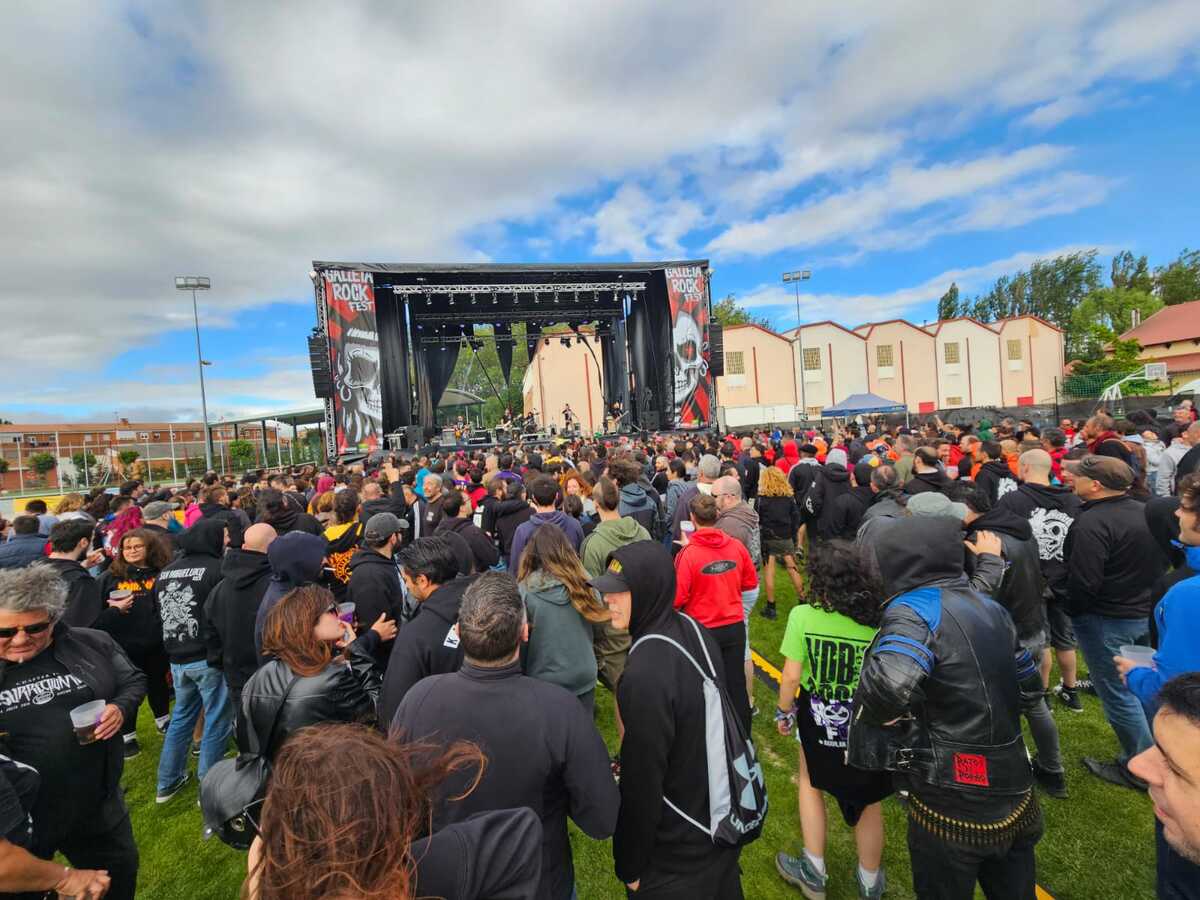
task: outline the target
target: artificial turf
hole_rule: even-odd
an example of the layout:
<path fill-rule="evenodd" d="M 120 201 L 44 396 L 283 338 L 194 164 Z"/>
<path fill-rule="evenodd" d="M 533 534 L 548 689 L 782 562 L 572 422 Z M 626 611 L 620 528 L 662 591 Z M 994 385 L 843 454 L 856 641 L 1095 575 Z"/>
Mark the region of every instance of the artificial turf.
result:
<path fill-rule="evenodd" d="M 1098 781 L 1084 770 L 1080 761 L 1085 754 L 1111 759 L 1119 747 L 1095 697 L 1084 695 L 1085 712 L 1072 714 L 1055 701 L 1054 714 L 1059 726 L 1071 798 L 1065 802 L 1038 795 L 1045 814 L 1046 832 L 1037 849 L 1038 881 L 1051 897 L 1073 900 L 1153 898 L 1155 864 L 1152 805 L 1145 795 Z M 238 896 L 245 869 L 245 856 L 214 840 L 203 841 L 195 780 L 167 804 L 155 805 L 155 773 L 162 741 L 146 708 L 139 717 L 140 756 L 126 763 L 124 783 L 141 856 L 138 897 L 150 900 L 227 900 Z M 774 856 L 780 849 L 798 853 L 797 801 L 794 782 L 798 744 L 777 734 L 770 715 L 777 699 L 764 684 L 755 684 L 756 702 L 762 712 L 752 726 L 765 773 L 771 808 L 762 836 L 742 852 L 742 881 L 748 900 L 799 898 L 801 892 L 781 881 L 774 868 Z M 593 841 L 572 829 L 571 837 L 580 898 L 622 898 L 625 894 L 613 874 L 610 843 Z M 855 859 L 852 832 L 843 826 L 835 804 L 828 805 L 829 838 L 826 853 L 830 900 L 857 897 L 853 877 Z M 884 857 L 889 897 L 913 897 L 905 838 L 904 812 L 894 798 L 884 802 L 887 840 Z M 776 581 L 780 617 L 774 622 L 753 614 L 750 629 L 753 648 L 777 666 L 782 665 L 779 650 L 788 612 L 795 602 L 792 586 L 781 570 Z M 610 694 L 597 690 L 597 725 L 611 749 L 616 750 Z"/>

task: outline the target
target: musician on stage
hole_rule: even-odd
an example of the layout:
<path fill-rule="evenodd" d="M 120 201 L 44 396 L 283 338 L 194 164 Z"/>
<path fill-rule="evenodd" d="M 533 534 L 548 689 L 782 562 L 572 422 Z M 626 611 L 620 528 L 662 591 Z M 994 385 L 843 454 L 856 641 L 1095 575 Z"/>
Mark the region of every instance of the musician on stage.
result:
<path fill-rule="evenodd" d="M 564 430 L 569 431 L 572 429 L 575 415 L 568 402 L 562 411 L 562 413 L 564 420 Z"/>
<path fill-rule="evenodd" d="M 621 421 L 623 416 L 623 410 L 620 401 L 614 401 L 610 404 L 609 411 L 609 429 L 612 433 L 618 431 L 621 425 Z"/>

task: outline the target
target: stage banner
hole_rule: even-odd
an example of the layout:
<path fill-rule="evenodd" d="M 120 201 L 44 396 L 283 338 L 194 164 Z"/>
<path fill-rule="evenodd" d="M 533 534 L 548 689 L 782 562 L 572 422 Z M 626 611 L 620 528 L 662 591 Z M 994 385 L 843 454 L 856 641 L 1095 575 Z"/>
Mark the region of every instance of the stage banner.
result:
<path fill-rule="evenodd" d="M 326 309 L 326 324 L 335 389 L 334 401 L 337 452 L 370 451 L 381 445 L 382 413 L 379 342 L 377 329 L 373 277 L 370 272 L 331 269 L 323 272 Z"/>
<path fill-rule="evenodd" d="M 672 328 L 674 399 L 674 428 L 704 428 L 712 422 L 713 378 L 709 371 L 709 314 L 708 281 L 702 266 L 668 267 L 665 272 Z"/>

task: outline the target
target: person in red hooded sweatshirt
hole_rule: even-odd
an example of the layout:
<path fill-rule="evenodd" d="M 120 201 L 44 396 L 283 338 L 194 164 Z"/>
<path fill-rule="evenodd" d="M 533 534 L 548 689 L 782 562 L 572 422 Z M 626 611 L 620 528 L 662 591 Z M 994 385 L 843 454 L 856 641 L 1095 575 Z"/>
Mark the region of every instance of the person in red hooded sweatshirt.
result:
<path fill-rule="evenodd" d="M 774 466 L 778 468 L 786 475 L 790 472 L 791 468 L 797 464 L 800 458 L 798 446 L 794 440 L 789 439 L 782 442 L 783 456 L 775 461 Z"/>
<path fill-rule="evenodd" d="M 723 673 L 723 684 L 736 711 L 749 734 L 751 715 L 748 694 L 741 687 L 744 683 L 744 658 L 746 630 L 742 593 L 758 588 L 757 570 L 744 543 L 715 528 L 718 513 L 716 499 L 701 493 L 691 500 L 689 507 L 691 521 L 695 529 L 692 533 L 683 532 L 684 546 L 675 558 L 676 582 L 675 608 L 694 619 L 709 632 L 720 650 Z"/>

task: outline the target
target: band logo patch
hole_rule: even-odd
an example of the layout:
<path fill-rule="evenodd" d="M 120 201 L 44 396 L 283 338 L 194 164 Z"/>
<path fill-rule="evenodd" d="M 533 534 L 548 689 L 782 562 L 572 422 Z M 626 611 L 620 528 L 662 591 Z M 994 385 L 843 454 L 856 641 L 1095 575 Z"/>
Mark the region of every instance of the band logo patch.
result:
<path fill-rule="evenodd" d="M 954 758 L 954 778 L 956 782 L 969 785 L 985 787 L 989 786 L 986 756 L 974 754 L 955 753 Z"/>

